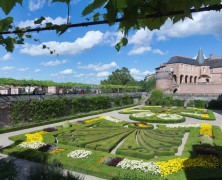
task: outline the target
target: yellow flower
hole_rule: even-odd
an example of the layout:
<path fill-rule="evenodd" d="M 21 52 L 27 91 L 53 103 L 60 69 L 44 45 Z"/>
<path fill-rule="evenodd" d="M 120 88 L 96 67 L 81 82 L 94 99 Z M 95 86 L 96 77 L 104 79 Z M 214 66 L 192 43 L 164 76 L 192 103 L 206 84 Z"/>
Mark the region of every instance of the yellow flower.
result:
<path fill-rule="evenodd" d="M 205 118 L 209 118 L 209 114 L 204 113 L 200 115 L 202 116 L 201 117 Z"/>
<path fill-rule="evenodd" d="M 166 161 L 158 162 L 157 163 L 159 166 L 161 170 L 161 172 L 163 176 L 167 176 L 175 172 L 177 172 L 183 169 L 193 168 L 197 167 L 214 168 L 218 167 L 219 165 L 219 160 L 217 157 L 213 156 L 204 156 L 202 155 L 195 158 L 178 158 Z"/>
<path fill-rule="evenodd" d="M 214 136 L 213 135 L 212 128 L 212 125 L 210 124 L 201 124 L 200 129 L 200 135 Z"/>
<path fill-rule="evenodd" d="M 83 121 L 86 123 L 90 123 L 96 121 L 101 120 L 105 118 L 104 116 L 101 116 L 87 120 Z"/>
<path fill-rule="evenodd" d="M 132 111 L 130 110 L 124 110 L 121 112 L 126 113 L 130 113 Z"/>
<path fill-rule="evenodd" d="M 42 142 L 43 141 L 43 137 L 41 131 L 40 133 L 38 132 L 31 134 L 25 134 L 26 138 L 26 141 L 24 142 L 33 142 L 37 141 Z"/>
<path fill-rule="evenodd" d="M 54 154 L 56 154 L 65 150 L 63 148 L 59 148 L 54 150 L 53 150 L 49 153 Z"/>

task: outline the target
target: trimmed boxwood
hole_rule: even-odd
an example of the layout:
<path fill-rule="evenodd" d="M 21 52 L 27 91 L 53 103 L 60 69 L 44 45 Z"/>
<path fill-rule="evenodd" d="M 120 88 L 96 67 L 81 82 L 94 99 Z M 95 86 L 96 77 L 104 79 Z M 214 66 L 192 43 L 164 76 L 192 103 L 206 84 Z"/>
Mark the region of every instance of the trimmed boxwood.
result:
<path fill-rule="evenodd" d="M 216 118 L 212 110 L 207 110 L 208 114 L 209 114 L 209 118 L 198 116 L 193 115 L 189 114 L 184 114 L 180 113 L 180 115 L 187 117 L 189 117 L 201 120 L 216 120 Z"/>
<path fill-rule="evenodd" d="M 154 129 L 154 125 L 153 124 L 149 124 L 149 126 L 147 127 L 141 127 L 133 125 L 133 123 L 130 123 L 128 126 L 128 128 L 141 129 Z"/>
<path fill-rule="evenodd" d="M 173 120 L 168 120 L 154 119 L 141 118 L 135 117 L 131 115 L 128 117 L 132 120 L 134 120 L 142 122 L 158 123 L 178 123 L 185 122 L 185 117 L 182 117 L 184 118 L 177 120 L 175 120 L 171 119 Z"/>

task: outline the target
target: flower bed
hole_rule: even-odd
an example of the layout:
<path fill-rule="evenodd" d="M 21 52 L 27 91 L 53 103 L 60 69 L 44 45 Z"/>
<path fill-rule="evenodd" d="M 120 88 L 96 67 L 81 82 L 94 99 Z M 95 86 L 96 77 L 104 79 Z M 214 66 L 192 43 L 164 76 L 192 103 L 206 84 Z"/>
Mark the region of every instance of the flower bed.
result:
<path fill-rule="evenodd" d="M 104 116 L 104 119 L 112 122 L 118 123 L 124 121 L 110 116 Z"/>
<path fill-rule="evenodd" d="M 163 176 L 167 176 L 171 174 L 179 171 L 183 169 L 195 168 L 198 167 L 211 168 L 215 168 L 219 166 L 219 160 L 217 157 L 213 156 L 199 156 L 195 158 L 178 158 L 166 161 L 158 162 L 157 163 L 161 170 L 161 173 Z"/>
<path fill-rule="evenodd" d="M 91 154 L 92 156 L 92 152 L 91 151 L 81 150 L 76 150 L 71 152 L 66 156 L 76 159 L 81 159 L 89 157 Z"/>
<path fill-rule="evenodd" d="M 198 109 L 198 114 L 197 112 L 193 113 L 195 112 L 181 112 L 180 114 L 184 116 L 190 117 L 202 120 L 216 120 L 216 119 L 212 110 L 207 110 L 207 111 L 204 109 Z"/>
<path fill-rule="evenodd" d="M 139 113 L 134 113 L 130 116 L 137 118 L 141 118 L 150 117 L 155 115 L 155 113 L 147 112 L 141 112 Z"/>
<path fill-rule="evenodd" d="M 183 125 L 179 124 L 171 124 L 173 125 L 169 124 L 171 125 L 166 125 L 167 128 L 193 128 L 191 127 L 195 128 L 199 128 L 200 126 L 200 124 L 181 124 Z"/>
<path fill-rule="evenodd" d="M 44 143 L 39 141 L 35 141 L 33 142 L 24 142 L 18 145 L 18 147 L 20 147 L 28 149 L 38 149 L 43 146 L 47 144 Z"/>
<path fill-rule="evenodd" d="M 130 119 L 144 122 L 161 123 L 178 123 L 183 122 L 185 121 L 185 117 L 182 116 L 177 114 L 171 114 L 163 113 L 157 114 L 150 112 L 151 113 L 144 112 L 139 113 L 131 114 L 130 117 L 129 115 Z"/>
<path fill-rule="evenodd" d="M 200 131 L 200 135 L 202 136 L 204 135 L 211 136 L 212 138 L 213 134 L 212 129 L 212 125 L 210 124 L 201 124 Z"/>
<path fill-rule="evenodd" d="M 142 161 L 134 160 L 125 159 L 123 160 L 117 164 L 117 167 L 119 167 L 123 169 L 137 170 L 143 172 L 149 172 L 156 175 L 160 175 L 161 173 L 161 171 L 158 165 L 154 162 L 145 162 L 141 160 Z"/>
<path fill-rule="evenodd" d="M 119 112 L 119 113 L 124 114 L 130 114 L 142 112 L 150 112 L 150 110 L 147 110 L 143 109 L 145 110 L 141 109 L 132 109 L 130 110 L 124 110 Z"/>
<path fill-rule="evenodd" d="M 98 117 L 86 120 L 82 121 L 85 123 L 90 123 L 95 121 L 99 121 L 104 119 L 104 116 L 100 116 Z"/>
<path fill-rule="evenodd" d="M 142 129 L 140 128 L 145 129 L 152 129 L 155 127 L 153 125 L 148 123 L 142 122 L 140 123 L 133 123 L 129 124 L 128 128 L 129 127 L 131 128 Z"/>
<path fill-rule="evenodd" d="M 176 114 L 171 114 L 161 113 L 163 114 L 159 114 L 158 113 L 157 118 L 164 120 L 171 120 L 171 119 L 175 120 L 179 120 L 183 119 L 183 116 Z"/>

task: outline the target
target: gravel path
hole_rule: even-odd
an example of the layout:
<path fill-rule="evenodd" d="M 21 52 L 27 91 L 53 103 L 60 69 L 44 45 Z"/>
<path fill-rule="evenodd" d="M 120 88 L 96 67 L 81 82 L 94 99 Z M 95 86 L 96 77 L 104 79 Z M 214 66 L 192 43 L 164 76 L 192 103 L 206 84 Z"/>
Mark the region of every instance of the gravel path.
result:
<path fill-rule="evenodd" d="M 187 131 L 184 135 L 184 137 L 182 139 L 182 143 L 178 148 L 178 152 L 174 155 L 177 156 L 181 156 L 185 145 L 188 138 L 189 134 Z"/>
<path fill-rule="evenodd" d="M 41 130 L 44 128 L 58 126 L 63 124 L 63 122 L 59 122 L 61 123 L 56 123 L 48 125 L 41 126 L 33 128 L 26 129 L 8 133 L 2 134 L 0 134 L 0 149 L 8 146 L 12 144 L 14 142 L 8 139 L 11 136 L 27 133 L 34 131 Z M 215 110 L 214 112 L 216 119 L 215 121 L 211 121 L 199 120 L 187 117 L 186 120 L 186 122 L 180 123 L 177 124 L 186 124 L 197 123 L 199 124 L 206 123 L 218 126 L 222 129 L 222 110 Z M 119 119 L 125 120 L 131 122 L 135 122 L 131 120 L 130 120 L 128 114 L 119 114 L 118 112 L 122 110 L 118 110 L 114 111 L 100 114 L 102 116 L 113 116 Z M 22 159 L 13 158 L 15 159 L 16 159 L 16 165 L 18 162 L 18 165 L 23 169 L 24 167 L 24 172 L 26 172 L 29 167 L 33 162 L 25 160 L 20 160 Z M 92 115 L 94 116 L 89 116 L 87 117 L 70 120 L 70 122 L 73 122 L 87 119 L 99 116 L 100 115 Z M 85 175 L 85 180 L 99 180 L 100 178 L 95 177 L 87 175 Z M 178 154 L 179 156 L 182 152 L 184 145 L 182 144 L 178 150 Z M 0 154 L 0 158 L 6 157 L 8 158 L 12 158 L 2 154 Z M 183 143 L 187 142 L 185 141 L 186 137 L 184 137 Z M 156 127 L 156 124 L 153 125 Z M 134 108 L 136 107 L 131 107 Z"/>

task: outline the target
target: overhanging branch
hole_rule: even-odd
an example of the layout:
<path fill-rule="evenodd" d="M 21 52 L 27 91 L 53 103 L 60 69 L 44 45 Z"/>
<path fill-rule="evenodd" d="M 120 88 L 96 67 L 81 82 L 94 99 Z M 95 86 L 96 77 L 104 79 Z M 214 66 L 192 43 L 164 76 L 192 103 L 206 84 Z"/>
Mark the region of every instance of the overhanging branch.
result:
<path fill-rule="evenodd" d="M 26 29 L 16 30 L 12 31 L 0 32 L 0 35 L 13 34 L 17 34 L 31 32 L 37 32 L 51 30 L 56 30 L 56 27 L 52 26 L 53 27 L 34 28 Z M 67 27 L 67 28 L 80 27 L 84 27 L 91 26 L 95 25 L 108 24 L 108 21 L 106 20 L 101 20 L 103 21 L 88 22 L 72 24 L 68 24 Z M 143 19 L 152 18 L 157 18 L 169 16 L 183 15 L 185 14 L 183 10 L 179 10 L 181 11 L 175 11 L 169 12 L 165 14 L 156 14 L 148 15 Z M 208 11 L 214 10 L 215 11 L 219 11 L 222 9 L 222 5 L 212 5 L 214 6 L 204 7 L 197 10 L 195 9 L 190 9 L 190 13 L 192 13 Z M 116 22 L 120 22 L 124 20 L 123 18 L 118 18 L 114 21 Z"/>

